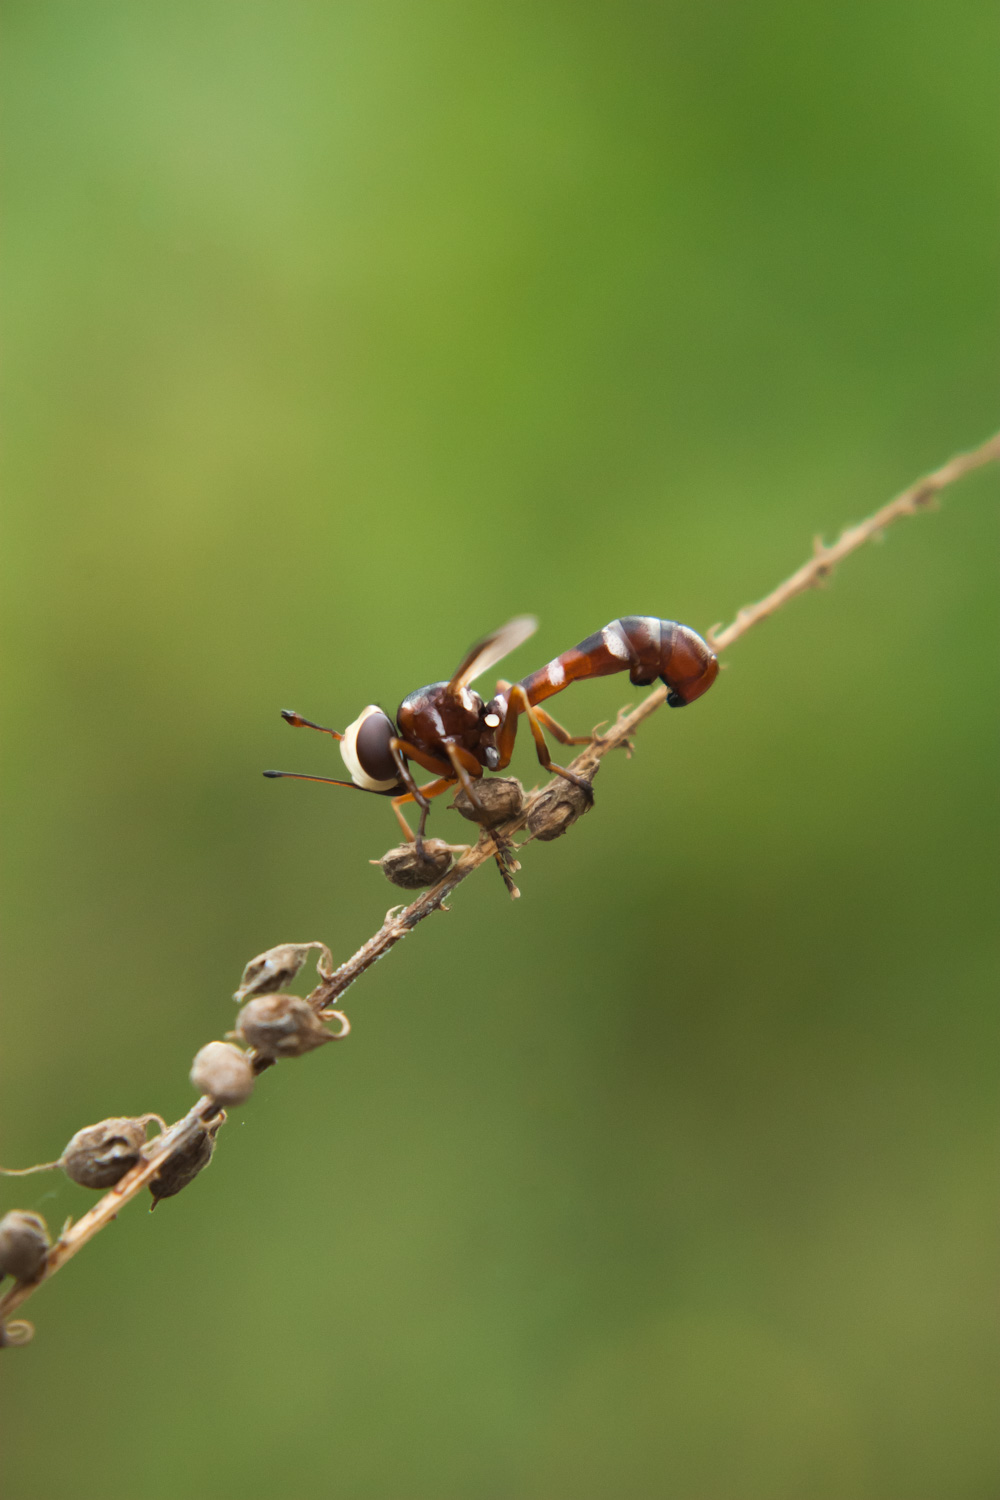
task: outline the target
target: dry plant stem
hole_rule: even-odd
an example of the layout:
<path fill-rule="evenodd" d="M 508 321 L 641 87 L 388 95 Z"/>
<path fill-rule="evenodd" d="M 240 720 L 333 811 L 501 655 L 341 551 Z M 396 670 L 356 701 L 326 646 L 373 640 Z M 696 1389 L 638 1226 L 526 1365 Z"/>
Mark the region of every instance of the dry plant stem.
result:
<path fill-rule="evenodd" d="M 974 450 L 957 456 L 913 485 L 862 522 L 844 529 L 836 542 L 826 547 L 818 537 L 814 543 L 814 556 L 761 601 L 741 609 L 732 624 L 724 629 L 715 626 L 706 636 L 717 653 L 723 651 L 754 626 L 770 616 L 797 595 L 817 586 L 826 580 L 840 561 L 866 543 L 880 536 L 886 527 L 898 520 L 932 507 L 936 497 L 943 489 L 975 470 L 1000 459 L 1000 432 Z"/>
<path fill-rule="evenodd" d="M 52 1275 L 115 1217 L 122 1206 L 143 1190 L 173 1152 L 190 1141 L 206 1121 L 219 1112 L 219 1106 L 210 1098 L 203 1096 L 186 1115 L 148 1143 L 142 1160 L 127 1172 L 114 1187 L 107 1191 L 89 1212 L 68 1227 L 51 1246 L 43 1274 L 32 1282 L 15 1284 L 0 1300 L 0 1322 Z"/>
<path fill-rule="evenodd" d="M 458 885 L 481 865 L 493 859 L 504 842 L 523 829 L 532 812 L 548 791 L 551 782 L 526 794 L 521 812 L 492 830 L 484 830 L 475 846 L 463 854 L 448 873 L 406 907 L 391 909 L 378 932 L 309 996 L 310 1003 L 318 1010 L 331 1006 L 351 984 L 433 911 L 439 909 Z M 598 738 L 573 760 L 569 769 L 589 781 L 595 776 L 605 755 L 627 742 L 637 726 L 666 701 L 668 689 L 660 686 L 629 713 L 621 716 L 613 728 Z"/>
<path fill-rule="evenodd" d="M 960 455 L 913 485 L 866 520 L 844 530 L 836 542 L 827 548 L 817 539 L 812 558 L 761 601 L 741 609 L 730 626 L 710 632 L 708 638 L 716 651 L 721 652 L 796 596 L 826 581 L 836 564 L 897 520 L 928 508 L 941 490 L 974 470 L 1000 458 L 1000 432 L 972 452 Z M 497 852 L 491 837 L 485 832 L 476 846 L 460 858 L 450 872 L 403 910 L 390 912 L 379 931 L 309 997 L 317 1008 L 330 1005 L 362 974 L 434 910 L 438 909 L 459 883 Z M 568 767 L 576 774 L 592 780 L 605 754 L 626 742 L 639 724 L 666 701 L 667 689 L 661 686 L 618 722 L 613 729 L 585 749 Z M 546 788 L 528 794 L 521 814 L 498 827 L 497 834 L 509 836 L 523 828 Z"/>
<path fill-rule="evenodd" d="M 862 522 L 845 530 L 829 548 L 816 541 L 813 558 L 758 603 L 742 608 L 729 626 L 708 633 L 713 649 L 721 652 L 799 594 L 822 583 L 843 558 L 880 534 L 891 523 L 929 507 L 939 492 L 970 472 L 1000 458 L 1000 432 L 972 452 L 959 455 L 917 483 Z M 494 859 L 501 842 L 522 829 L 551 784 L 527 794 L 521 813 L 498 827 L 495 832 L 483 831 L 477 844 L 462 855 L 446 875 L 407 906 L 390 910 L 378 932 L 308 996 L 317 1013 L 331 1006 L 353 982 L 434 911 L 441 909 L 451 892 L 478 867 Z M 172 1152 L 189 1141 L 219 1107 L 205 1096 L 184 1117 L 148 1144 L 142 1159 L 86 1215 L 66 1230 L 51 1248 L 44 1274 L 34 1282 L 15 1284 L 0 1300 L 0 1322 L 115 1217 L 120 1209 L 148 1184 Z M 592 781 L 605 755 L 628 742 L 639 724 L 665 703 L 668 689 L 660 686 L 629 713 L 621 715 L 613 728 L 585 748 L 569 767 L 577 775 Z M 251 1053 L 256 1074 L 271 1066 L 270 1060 Z"/>

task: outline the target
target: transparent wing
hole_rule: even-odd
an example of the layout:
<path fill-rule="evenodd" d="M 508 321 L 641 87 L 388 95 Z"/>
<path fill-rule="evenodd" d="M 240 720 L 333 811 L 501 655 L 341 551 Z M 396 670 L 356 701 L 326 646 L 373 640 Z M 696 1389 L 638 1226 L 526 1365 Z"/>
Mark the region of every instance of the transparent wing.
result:
<path fill-rule="evenodd" d="M 448 685 L 450 692 L 457 692 L 487 671 L 531 636 L 537 628 L 536 617 L 525 615 L 516 617 L 474 645 L 460 664 Z"/>

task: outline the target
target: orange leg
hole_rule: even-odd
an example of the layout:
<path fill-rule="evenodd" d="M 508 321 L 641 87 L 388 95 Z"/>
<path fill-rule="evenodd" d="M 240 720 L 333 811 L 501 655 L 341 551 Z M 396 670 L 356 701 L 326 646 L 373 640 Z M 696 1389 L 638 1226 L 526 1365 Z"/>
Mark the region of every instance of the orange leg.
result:
<path fill-rule="evenodd" d="M 454 773 L 474 808 L 481 813 L 483 809 L 476 790 L 474 780 L 482 778 L 482 769 L 475 757 L 465 749 L 445 740 L 445 747 L 452 765 Z"/>
<path fill-rule="evenodd" d="M 524 688 L 518 683 L 511 688 L 508 703 L 508 720 L 512 708 L 527 715 L 539 761 L 544 768 L 562 776 L 582 789 L 592 797 L 592 791 L 588 782 L 567 769 L 552 762 L 539 718 L 539 713 L 531 704 Z M 589 742 L 589 736 L 581 740 L 567 739 L 564 743 L 576 743 Z"/>
<path fill-rule="evenodd" d="M 390 749 L 401 779 L 409 796 L 421 809 L 420 823 L 415 838 L 418 854 L 421 850 L 429 807 L 429 802 L 421 789 L 416 784 L 407 763 L 410 758 L 434 775 L 453 781 L 454 777 L 448 764 L 422 751 L 405 740 L 394 737 L 390 741 Z M 401 813 L 396 809 L 396 815 L 404 828 L 409 839 L 414 837 Z"/>
<path fill-rule="evenodd" d="M 392 807 L 408 841 L 414 841 L 415 836 L 401 810 L 402 805 L 417 800 L 410 791 L 392 799 Z M 456 783 L 456 777 L 443 777 L 419 788 L 419 793 L 425 800 L 429 800 L 454 787 Z"/>
<path fill-rule="evenodd" d="M 594 736 L 590 735 L 573 736 L 546 711 L 538 706 L 533 706 L 533 712 L 538 721 L 554 735 L 561 744 L 568 745 L 589 744 L 593 742 Z"/>
<path fill-rule="evenodd" d="M 452 772 L 447 760 L 441 757 L 436 757 L 420 749 L 409 742 L 395 737 L 390 743 L 394 754 L 398 752 L 408 760 L 413 760 L 425 770 L 436 776 L 452 776 Z"/>
<path fill-rule="evenodd" d="M 525 695 L 520 694 L 515 697 L 510 683 L 502 679 L 497 682 L 497 695 L 507 694 L 508 708 L 506 718 L 497 738 L 497 744 L 500 760 L 498 769 L 504 769 L 510 763 L 517 730 L 517 720 L 519 712 L 524 711 L 523 704 Z M 528 699 L 528 712 L 533 715 L 538 724 L 548 728 L 561 744 L 568 745 L 593 743 L 594 735 L 573 736 L 547 712 L 539 707 L 530 704 Z"/>
<path fill-rule="evenodd" d="M 482 767 L 469 751 L 448 741 L 443 741 L 458 779 L 471 804 L 481 815 L 484 810 L 476 789 L 477 781 L 483 777 Z M 515 897 L 518 893 L 512 881 L 510 871 L 519 867 L 510 852 L 510 844 L 492 829 L 496 864 L 508 889 Z"/>
<path fill-rule="evenodd" d="M 498 769 L 503 770 L 510 764 L 516 737 L 519 708 L 508 695 L 505 718 L 496 738 L 499 757 Z M 497 682 L 497 695 L 510 694 L 512 684 L 502 679 Z"/>

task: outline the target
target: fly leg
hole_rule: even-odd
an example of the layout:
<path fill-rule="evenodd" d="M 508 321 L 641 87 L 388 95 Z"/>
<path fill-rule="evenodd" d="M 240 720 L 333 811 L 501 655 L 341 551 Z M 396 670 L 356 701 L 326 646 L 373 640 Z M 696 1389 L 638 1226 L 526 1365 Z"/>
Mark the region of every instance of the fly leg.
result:
<path fill-rule="evenodd" d="M 482 814 L 484 810 L 475 786 L 474 778 L 479 779 L 482 775 L 482 770 L 478 762 L 470 752 L 449 741 L 444 741 L 445 747 L 452 766 L 454 775 L 460 783 L 473 807 Z"/>
<path fill-rule="evenodd" d="M 469 751 L 446 740 L 445 746 L 457 777 L 473 808 L 482 814 L 484 810 L 476 790 L 476 782 L 482 775 L 481 767 Z M 509 841 L 494 830 L 489 830 L 494 843 L 496 864 L 507 888 L 513 897 L 519 894 L 511 878 L 511 871 L 518 868 Z"/>
<path fill-rule="evenodd" d="M 413 759 L 425 769 L 441 778 L 455 780 L 448 765 L 420 750 L 405 740 L 394 737 L 390 741 L 390 749 L 400 777 L 409 795 L 421 809 L 421 816 L 415 840 L 418 855 L 422 857 L 423 852 L 422 845 L 430 804 L 422 789 L 417 786 L 407 763 L 408 759 Z M 413 836 L 394 799 L 394 811 L 410 840 Z"/>
<path fill-rule="evenodd" d="M 510 690 L 509 705 L 527 716 L 534 741 L 539 762 L 547 770 L 560 775 L 579 787 L 592 803 L 593 793 L 590 784 L 583 778 L 563 767 L 552 762 L 537 710 L 533 707 L 523 686 L 517 682 Z M 566 743 L 578 743 L 589 742 L 590 736 L 580 740 L 567 739 Z"/>
<path fill-rule="evenodd" d="M 533 714 L 540 724 L 549 730 L 561 744 L 566 745 L 592 744 L 595 738 L 594 734 L 587 735 L 573 736 L 546 711 L 538 706 L 533 706 Z"/>
<path fill-rule="evenodd" d="M 504 722 L 497 736 L 497 744 L 500 757 L 500 769 L 504 768 L 510 761 L 516 734 L 518 712 L 524 711 L 523 705 L 526 699 L 530 710 L 539 724 L 548 729 L 560 743 L 565 745 L 590 744 L 594 742 L 596 734 L 573 736 L 546 711 L 535 705 L 531 705 L 526 693 L 515 700 L 511 683 L 500 679 L 497 684 L 497 696 L 505 696 L 508 707 Z"/>
<path fill-rule="evenodd" d="M 414 842 L 415 836 L 401 810 L 403 804 L 418 800 L 409 791 L 392 799 L 392 808 L 408 842 Z M 420 795 L 427 801 L 454 787 L 457 781 L 454 776 L 440 778 L 419 788 Z M 421 836 L 424 829 L 421 825 Z"/>

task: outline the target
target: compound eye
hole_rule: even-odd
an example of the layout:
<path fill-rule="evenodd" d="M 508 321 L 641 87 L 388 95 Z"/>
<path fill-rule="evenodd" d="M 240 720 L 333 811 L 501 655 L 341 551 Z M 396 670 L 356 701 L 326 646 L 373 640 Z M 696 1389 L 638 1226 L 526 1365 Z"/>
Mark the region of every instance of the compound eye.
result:
<path fill-rule="evenodd" d="M 340 746 L 342 757 L 354 783 L 370 791 L 388 791 L 399 784 L 398 770 L 392 754 L 390 743 L 396 732 L 395 726 L 385 713 L 375 705 L 369 705 L 345 731 Z"/>

